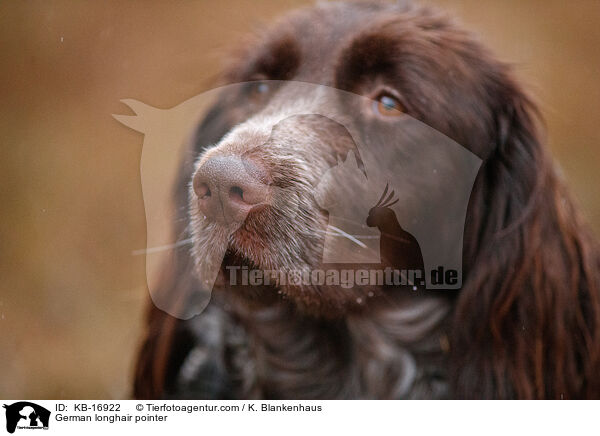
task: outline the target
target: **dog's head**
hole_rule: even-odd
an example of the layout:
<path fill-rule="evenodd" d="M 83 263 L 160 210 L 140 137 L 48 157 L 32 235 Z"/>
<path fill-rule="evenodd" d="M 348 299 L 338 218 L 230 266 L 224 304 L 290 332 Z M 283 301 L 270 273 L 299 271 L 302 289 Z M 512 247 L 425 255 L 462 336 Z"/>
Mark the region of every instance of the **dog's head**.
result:
<path fill-rule="evenodd" d="M 408 120 L 416 120 L 456 142 L 483 160 L 471 194 L 464 226 L 463 283 L 459 292 L 453 292 L 453 318 L 450 331 L 452 393 L 459 397 L 585 397 L 600 393 L 596 375 L 600 364 L 600 304 L 598 247 L 584 228 L 541 143 L 537 125 L 537 111 L 506 65 L 496 60 L 474 38 L 443 15 L 427 8 L 396 4 L 351 2 L 330 3 L 294 13 L 242 49 L 223 76 L 225 83 L 241 83 L 224 92 L 197 129 L 193 157 L 185 162 L 177 185 L 178 235 L 190 231 L 194 241 L 193 261 L 187 249 L 178 251 L 172 264 L 165 269 L 162 291 L 186 304 L 198 288 L 192 264 L 207 265 L 206 258 L 224 258 L 224 265 L 245 265 L 268 270 L 307 270 L 319 264 L 323 250 L 322 232 L 328 219 L 314 191 L 331 168 L 354 152 L 351 172 L 366 174 L 355 179 L 372 181 L 364 151 Z M 283 285 L 251 288 L 249 294 L 272 303 L 283 298 L 318 315 L 345 314 L 361 305 L 374 310 L 361 312 L 375 326 L 393 320 L 395 308 L 363 303 L 382 289 L 310 287 Z M 148 373 L 155 377 L 155 393 L 161 390 L 170 343 L 181 324 L 154 309 L 151 318 L 151 333 L 140 357 L 137 393 L 146 392 Z M 391 219 L 416 198 L 427 177 L 416 176 L 413 184 L 392 185 L 397 199 Z M 358 192 L 342 184 L 338 193 L 352 203 Z M 440 188 L 440 202 L 451 195 L 454 185 L 451 180 Z M 411 152 L 388 158 L 389 166 L 411 157 Z M 365 212 L 376 203 L 386 183 L 378 187 Z M 426 155 L 443 167 L 447 156 Z"/>
<path fill-rule="evenodd" d="M 239 84 L 225 88 L 214 110 L 197 132 L 196 147 L 199 156 L 194 165 L 188 198 L 198 275 L 212 279 L 211 269 L 225 256 L 224 266 L 241 265 L 269 271 L 311 271 L 321 266 L 329 215 L 315 199 L 315 188 L 325 173 L 352 150 L 362 171 L 370 152 L 399 136 L 398 129 L 415 119 L 457 142 L 482 158 L 491 152 L 507 95 L 515 94 L 503 65 L 494 61 L 465 32 L 454 27 L 445 17 L 425 9 L 390 4 L 334 3 L 295 13 L 263 34 L 237 56 L 224 75 L 226 82 Z M 389 151 L 384 159 L 390 173 L 404 171 L 401 165 L 412 157 L 414 177 L 396 189 L 402 209 L 416 211 L 425 190 L 450 200 L 453 180 L 439 187 L 428 181 L 423 161 L 434 162 L 440 167 L 449 166 L 449 156 L 442 151 L 412 151 L 406 146 L 398 152 Z M 380 290 L 367 286 L 343 290 L 314 285 L 277 284 L 272 288 L 306 308 L 339 313 L 348 307 L 360 305 Z M 339 180 L 336 195 L 348 203 L 359 203 L 360 187 Z M 368 199 L 364 218 L 356 219 L 363 225 L 371 203 Z M 371 180 L 384 169 L 371 170 Z M 418 215 L 403 218 L 417 221 Z"/>

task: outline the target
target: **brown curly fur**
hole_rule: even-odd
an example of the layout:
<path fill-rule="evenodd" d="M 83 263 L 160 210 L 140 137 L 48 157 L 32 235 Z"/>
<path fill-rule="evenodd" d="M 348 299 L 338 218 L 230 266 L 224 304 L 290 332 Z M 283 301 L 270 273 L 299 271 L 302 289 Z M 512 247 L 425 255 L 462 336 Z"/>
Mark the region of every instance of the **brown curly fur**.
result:
<path fill-rule="evenodd" d="M 452 138 L 484 159 L 468 205 L 463 254 L 464 278 L 462 290 L 407 299 L 402 296 L 379 295 L 358 309 L 337 293 L 328 295 L 326 289 L 304 294 L 291 289 L 260 288 L 243 295 L 222 285 L 214 291 L 208 310 L 190 321 L 177 320 L 151 305 L 146 338 L 138 358 L 134 393 L 136 397 L 231 398 L 600 398 L 600 258 L 598 248 L 560 180 L 543 143 L 536 107 L 515 79 L 508 66 L 496 60 L 473 37 L 437 11 L 407 4 L 374 3 L 333 3 L 293 13 L 239 53 L 223 77 L 226 84 L 261 78 L 317 83 L 365 95 L 381 80 L 399 92 L 405 112 Z M 240 107 L 239 98 L 224 95 L 199 126 L 194 155 L 206 156 L 206 147 L 214 143 L 211 153 L 231 152 L 232 147 L 244 147 L 244 122 L 266 108 Z M 162 289 L 177 305 L 189 304 L 198 285 L 189 249 L 179 249 L 164 271 Z M 229 264 L 258 264 L 266 262 L 276 268 L 288 247 L 269 241 L 262 252 L 232 247 L 225 260 Z M 312 170 L 294 175 L 309 180 L 329 164 L 317 141 L 306 150 L 287 149 L 297 155 L 298 162 L 310 161 Z M 182 165 L 175 198 L 179 210 L 185 210 L 194 163 L 189 157 Z M 300 232 L 283 235 L 300 241 L 308 252 L 315 251 L 319 241 L 306 241 Z M 189 231 L 189 214 L 183 211 L 176 227 L 177 235 Z M 295 129 L 324 130 L 303 122 L 283 133 L 292 137 Z M 238 142 L 234 145 L 222 139 L 235 125 Z M 320 222 L 315 211 L 312 224 Z M 298 228 L 311 223 L 297 221 Z"/>

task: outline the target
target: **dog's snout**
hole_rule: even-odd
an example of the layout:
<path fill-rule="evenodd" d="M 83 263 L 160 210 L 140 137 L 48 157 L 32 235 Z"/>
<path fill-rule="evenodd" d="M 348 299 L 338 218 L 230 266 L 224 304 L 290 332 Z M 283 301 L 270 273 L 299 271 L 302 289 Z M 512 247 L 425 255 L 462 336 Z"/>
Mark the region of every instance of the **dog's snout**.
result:
<path fill-rule="evenodd" d="M 270 189 L 268 181 L 268 175 L 266 169 L 254 161 L 233 156 L 220 156 L 210 158 L 199 167 L 193 177 L 193 187 L 198 203 L 199 210 L 208 218 L 226 223 L 243 221 L 252 209 L 268 202 Z"/>

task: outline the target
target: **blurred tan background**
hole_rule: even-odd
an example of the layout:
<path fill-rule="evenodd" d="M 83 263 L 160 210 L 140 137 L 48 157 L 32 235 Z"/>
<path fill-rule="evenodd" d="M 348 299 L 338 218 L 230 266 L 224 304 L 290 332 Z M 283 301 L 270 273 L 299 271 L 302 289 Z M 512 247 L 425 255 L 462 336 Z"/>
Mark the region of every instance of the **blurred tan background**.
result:
<path fill-rule="evenodd" d="M 141 334 L 143 311 L 147 296 L 144 256 L 133 256 L 131 251 L 146 247 L 145 219 L 138 168 L 143 137 L 112 119 L 111 113 L 131 113 L 118 100 L 131 97 L 161 108 L 173 106 L 210 88 L 210 80 L 219 69 L 224 50 L 242 39 L 245 32 L 298 5 L 313 2 L 291 1 L 60 1 L 1 1 L 0 7 L 0 398 L 121 398 L 129 396 L 134 354 Z M 600 230 L 600 10 L 599 0 L 526 0 L 428 0 L 453 12 L 503 59 L 515 62 L 518 73 L 540 99 L 548 125 L 550 146 L 587 217 L 599 234 Z"/>

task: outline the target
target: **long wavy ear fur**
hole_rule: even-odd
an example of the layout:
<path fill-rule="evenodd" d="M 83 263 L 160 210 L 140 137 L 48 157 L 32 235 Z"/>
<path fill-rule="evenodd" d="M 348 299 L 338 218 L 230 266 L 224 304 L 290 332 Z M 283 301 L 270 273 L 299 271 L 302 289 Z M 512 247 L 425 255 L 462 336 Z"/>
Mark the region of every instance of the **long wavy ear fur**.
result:
<path fill-rule="evenodd" d="M 600 398 L 600 264 L 598 247 L 583 224 L 553 166 L 540 138 L 537 110 L 506 70 L 496 78 L 492 98 L 496 102 L 494 150 L 484 163 L 472 194 L 466 226 L 464 260 L 466 280 L 456 304 L 452 341 L 454 394 L 460 398 Z"/>

